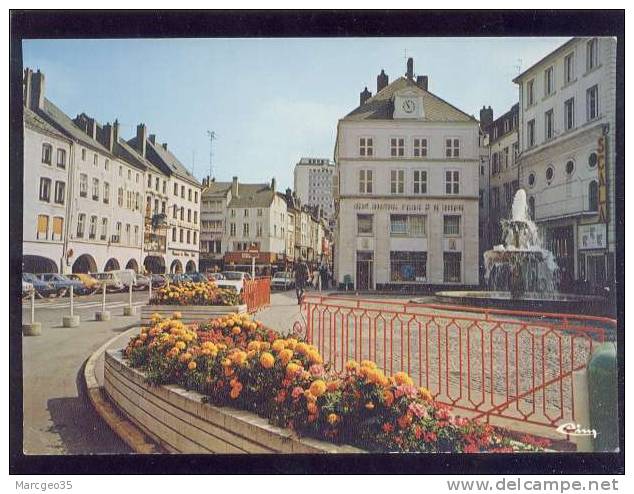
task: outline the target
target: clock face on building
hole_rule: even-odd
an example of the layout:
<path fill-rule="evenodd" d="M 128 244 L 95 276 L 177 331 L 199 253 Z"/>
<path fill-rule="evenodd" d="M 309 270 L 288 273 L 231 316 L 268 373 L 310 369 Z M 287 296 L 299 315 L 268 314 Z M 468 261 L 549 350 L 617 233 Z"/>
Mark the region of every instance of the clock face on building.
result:
<path fill-rule="evenodd" d="M 415 108 L 415 103 L 413 99 L 408 98 L 403 101 L 402 106 L 403 111 L 407 113 L 411 113 L 414 112 Z"/>

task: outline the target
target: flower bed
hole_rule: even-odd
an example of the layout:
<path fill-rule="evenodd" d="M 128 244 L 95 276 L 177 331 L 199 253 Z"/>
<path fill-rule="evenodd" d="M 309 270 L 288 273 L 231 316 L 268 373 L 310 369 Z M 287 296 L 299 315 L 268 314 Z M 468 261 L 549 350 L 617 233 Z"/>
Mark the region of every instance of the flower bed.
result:
<path fill-rule="evenodd" d="M 142 307 L 141 312 L 142 326 L 150 323 L 153 315 L 164 317 L 169 317 L 177 306 L 184 322 L 195 323 L 204 321 L 230 313 L 244 313 L 247 309 L 246 305 L 242 303 L 241 295 L 232 290 L 219 288 L 212 282 L 186 282 L 165 286 L 155 291 L 148 305 Z"/>
<path fill-rule="evenodd" d="M 511 440 L 505 431 L 480 422 L 455 416 L 449 407 L 435 402 L 427 389 L 415 387 L 410 377 L 402 371 L 389 378 L 371 361 L 349 361 L 341 375 L 330 372 L 316 348 L 293 336 L 285 337 L 255 321 L 245 314 L 233 314 L 195 326 L 187 326 L 180 320 L 154 318 L 152 327 L 142 328 L 139 335 L 131 339 L 124 353 L 131 366 L 144 370 L 148 382 L 156 384 L 176 384 L 204 395 L 209 403 L 221 406 L 226 405 L 254 412 L 278 426 L 290 428 L 299 435 L 351 445 L 373 452 L 489 452 L 540 451 L 549 444 L 526 435 L 521 442 Z"/>

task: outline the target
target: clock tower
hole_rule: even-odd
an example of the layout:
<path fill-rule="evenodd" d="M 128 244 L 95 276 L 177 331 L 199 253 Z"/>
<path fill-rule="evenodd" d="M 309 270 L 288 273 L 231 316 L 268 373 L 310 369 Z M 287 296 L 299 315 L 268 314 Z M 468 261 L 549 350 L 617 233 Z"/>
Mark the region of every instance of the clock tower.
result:
<path fill-rule="evenodd" d="M 423 98 L 419 91 L 410 89 L 405 91 L 394 94 L 394 108 L 393 119 L 423 119 L 425 115 L 423 104 Z"/>

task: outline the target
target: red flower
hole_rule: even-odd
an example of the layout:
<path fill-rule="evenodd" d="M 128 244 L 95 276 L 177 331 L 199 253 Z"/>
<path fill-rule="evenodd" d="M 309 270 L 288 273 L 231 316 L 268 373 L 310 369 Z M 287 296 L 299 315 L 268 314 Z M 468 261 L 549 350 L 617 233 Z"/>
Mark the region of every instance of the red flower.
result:
<path fill-rule="evenodd" d="M 393 432 L 394 428 L 392 424 L 388 423 L 384 423 L 382 427 L 384 432 L 386 433 L 390 433 Z"/>
<path fill-rule="evenodd" d="M 414 434 L 416 438 L 416 439 L 420 440 L 423 435 L 423 431 L 421 427 L 420 426 L 416 426 L 414 430 Z"/>
<path fill-rule="evenodd" d="M 286 390 L 280 390 L 277 394 L 275 401 L 278 403 L 282 403 L 286 398 L 286 394 L 287 396 Z"/>
<path fill-rule="evenodd" d="M 432 432 L 424 432 L 423 435 L 423 441 L 426 442 L 435 442 L 437 441 L 437 437 L 436 433 Z"/>
<path fill-rule="evenodd" d="M 475 453 L 479 452 L 479 451 L 478 447 L 474 444 L 467 444 L 464 448 L 464 453 Z"/>

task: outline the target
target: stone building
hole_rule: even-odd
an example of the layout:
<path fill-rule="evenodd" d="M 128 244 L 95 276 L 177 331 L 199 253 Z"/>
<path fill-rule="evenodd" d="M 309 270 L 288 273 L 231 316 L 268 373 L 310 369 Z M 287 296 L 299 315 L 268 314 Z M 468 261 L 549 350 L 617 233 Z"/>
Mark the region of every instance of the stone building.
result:
<path fill-rule="evenodd" d="M 310 158 L 304 157 L 295 165 L 294 172 L 294 189 L 303 204 L 313 207 L 317 207 L 321 209 L 327 217 L 331 217 L 334 211 L 334 203 L 332 193 L 333 186 L 334 164 L 330 160 L 321 158 Z"/>
<path fill-rule="evenodd" d="M 400 77 L 390 84 L 387 76 L 383 71 L 377 79 L 377 94 L 373 96 L 366 88 L 361 94 L 359 106 L 338 122 L 335 156 L 338 189 L 336 197 L 337 227 L 335 238 L 335 276 L 338 284 L 350 279 L 358 290 L 387 288 L 404 289 L 478 284 L 478 195 L 480 155 L 478 121 L 429 91 L 427 76 L 414 77 L 413 60 L 408 59 L 406 77 Z"/>
<path fill-rule="evenodd" d="M 227 207 L 231 197 L 232 182 L 218 182 L 208 177 L 203 180 L 203 188 L 201 204 L 201 236 L 200 267 L 201 271 L 216 269 L 222 269 L 224 255 L 227 246 L 223 243 L 223 237 L 226 232 Z"/>
<path fill-rule="evenodd" d="M 513 79 L 519 87 L 520 186 L 527 191 L 530 212 L 540 228 L 546 247 L 554 253 L 560 269 L 562 290 L 581 289 L 596 290 L 613 283 L 615 251 L 615 174 L 616 161 L 615 142 L 616 120 L 616 39 L 578 37 L 571 39 Z"/>

